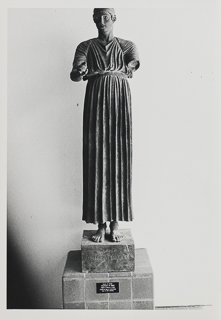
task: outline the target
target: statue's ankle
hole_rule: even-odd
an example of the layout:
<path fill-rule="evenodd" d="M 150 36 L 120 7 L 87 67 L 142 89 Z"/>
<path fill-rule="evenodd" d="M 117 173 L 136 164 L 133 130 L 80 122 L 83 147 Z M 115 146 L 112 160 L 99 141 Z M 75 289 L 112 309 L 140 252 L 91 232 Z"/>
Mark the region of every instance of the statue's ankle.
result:
<path fill-rule="evenodd" d="M 115 230 L 118 229 L 118 222 L 116 221 L 111 221 L 110 224 L 110 228 L 111 230 Z"/>
<path fill-rule="evenodd" d="M 98 225 L 98 229 L 105 229 L 106 231 L 106 226 L 107 228 L 106 223 L 107 222 L 103 223 L 99 223 Z"/>

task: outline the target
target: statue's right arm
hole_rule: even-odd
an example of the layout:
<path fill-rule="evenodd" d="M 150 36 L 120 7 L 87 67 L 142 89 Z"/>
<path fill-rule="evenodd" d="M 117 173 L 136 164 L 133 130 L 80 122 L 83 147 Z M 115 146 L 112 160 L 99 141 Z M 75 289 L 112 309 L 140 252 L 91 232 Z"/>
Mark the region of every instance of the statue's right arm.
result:
<path fill-rule="evenodd" d="M 77 48 L 75 54 L 72 71 L 71 70 L 70 76 L 71 80 L 77 82 L 81 81 L 88 71 L 87 68 L 87 53 L 89 41 L 85 41 L 81 43 L 80 43 Z"/>

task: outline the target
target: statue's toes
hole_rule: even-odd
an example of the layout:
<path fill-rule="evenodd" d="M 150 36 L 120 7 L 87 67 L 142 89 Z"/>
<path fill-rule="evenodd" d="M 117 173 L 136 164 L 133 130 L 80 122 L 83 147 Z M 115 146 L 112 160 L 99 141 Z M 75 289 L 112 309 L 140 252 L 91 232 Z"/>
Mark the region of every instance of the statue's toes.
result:
<path fill-rule="evenodd" d="M 117 240 L 115 241 L 120 242 L 121 242 L 123 238 L 123 236 L 119 235 L 118 237 L 117 235 Z"/>
<path fill-rule="evenodd" d="M 98 242 L 99 240 L 97 236 L 93 236 L 92 239 L 94 242 Z"/>

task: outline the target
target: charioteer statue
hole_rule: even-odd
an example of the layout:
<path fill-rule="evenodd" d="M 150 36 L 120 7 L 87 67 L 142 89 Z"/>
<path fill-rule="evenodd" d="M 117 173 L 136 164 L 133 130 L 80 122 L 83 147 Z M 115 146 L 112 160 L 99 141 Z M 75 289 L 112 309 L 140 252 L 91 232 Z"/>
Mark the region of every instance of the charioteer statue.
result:
<path fill-rule="evenodd" d="M 110 222 L 110 232 L 111 240 L 117 242 L 122 241 L 122 236 L 118 228 L 118 221 L 133 221 L 131 198 L 132 156 L 132 132 L 131 109 L 131 95 L 128 80 L 140 66 L 137 48 L 133 42 L 119 38 L 113 36 L 113 27 L 116 20 L 115 10 L 111 8 L 94 8 L 93 19 L 98 30 L 98 37 L 80 43 L 77 47 L 70 76 L 73 81 L 87 80 L 84 108 L 83 125 L 83 219 L 88 223 L 98 224 L 98 229 L 92 240 L 96 242 L 103 242 L 106 231 L 106 222 Z"/>

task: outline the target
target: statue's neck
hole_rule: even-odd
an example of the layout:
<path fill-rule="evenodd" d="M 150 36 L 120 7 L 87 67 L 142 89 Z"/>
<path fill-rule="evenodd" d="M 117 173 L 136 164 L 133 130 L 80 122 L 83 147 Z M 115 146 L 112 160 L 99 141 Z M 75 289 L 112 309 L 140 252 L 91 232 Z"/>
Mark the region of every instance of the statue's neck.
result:
<path fill-rule="evenodd" d="M 107 44 L 112 41 L 114 37 L 113 34 L 113 30 L 111 30 L 111 31 L 107 33 L 101 32 L 99 30 L 98 38 L 102 43 Z"/>

